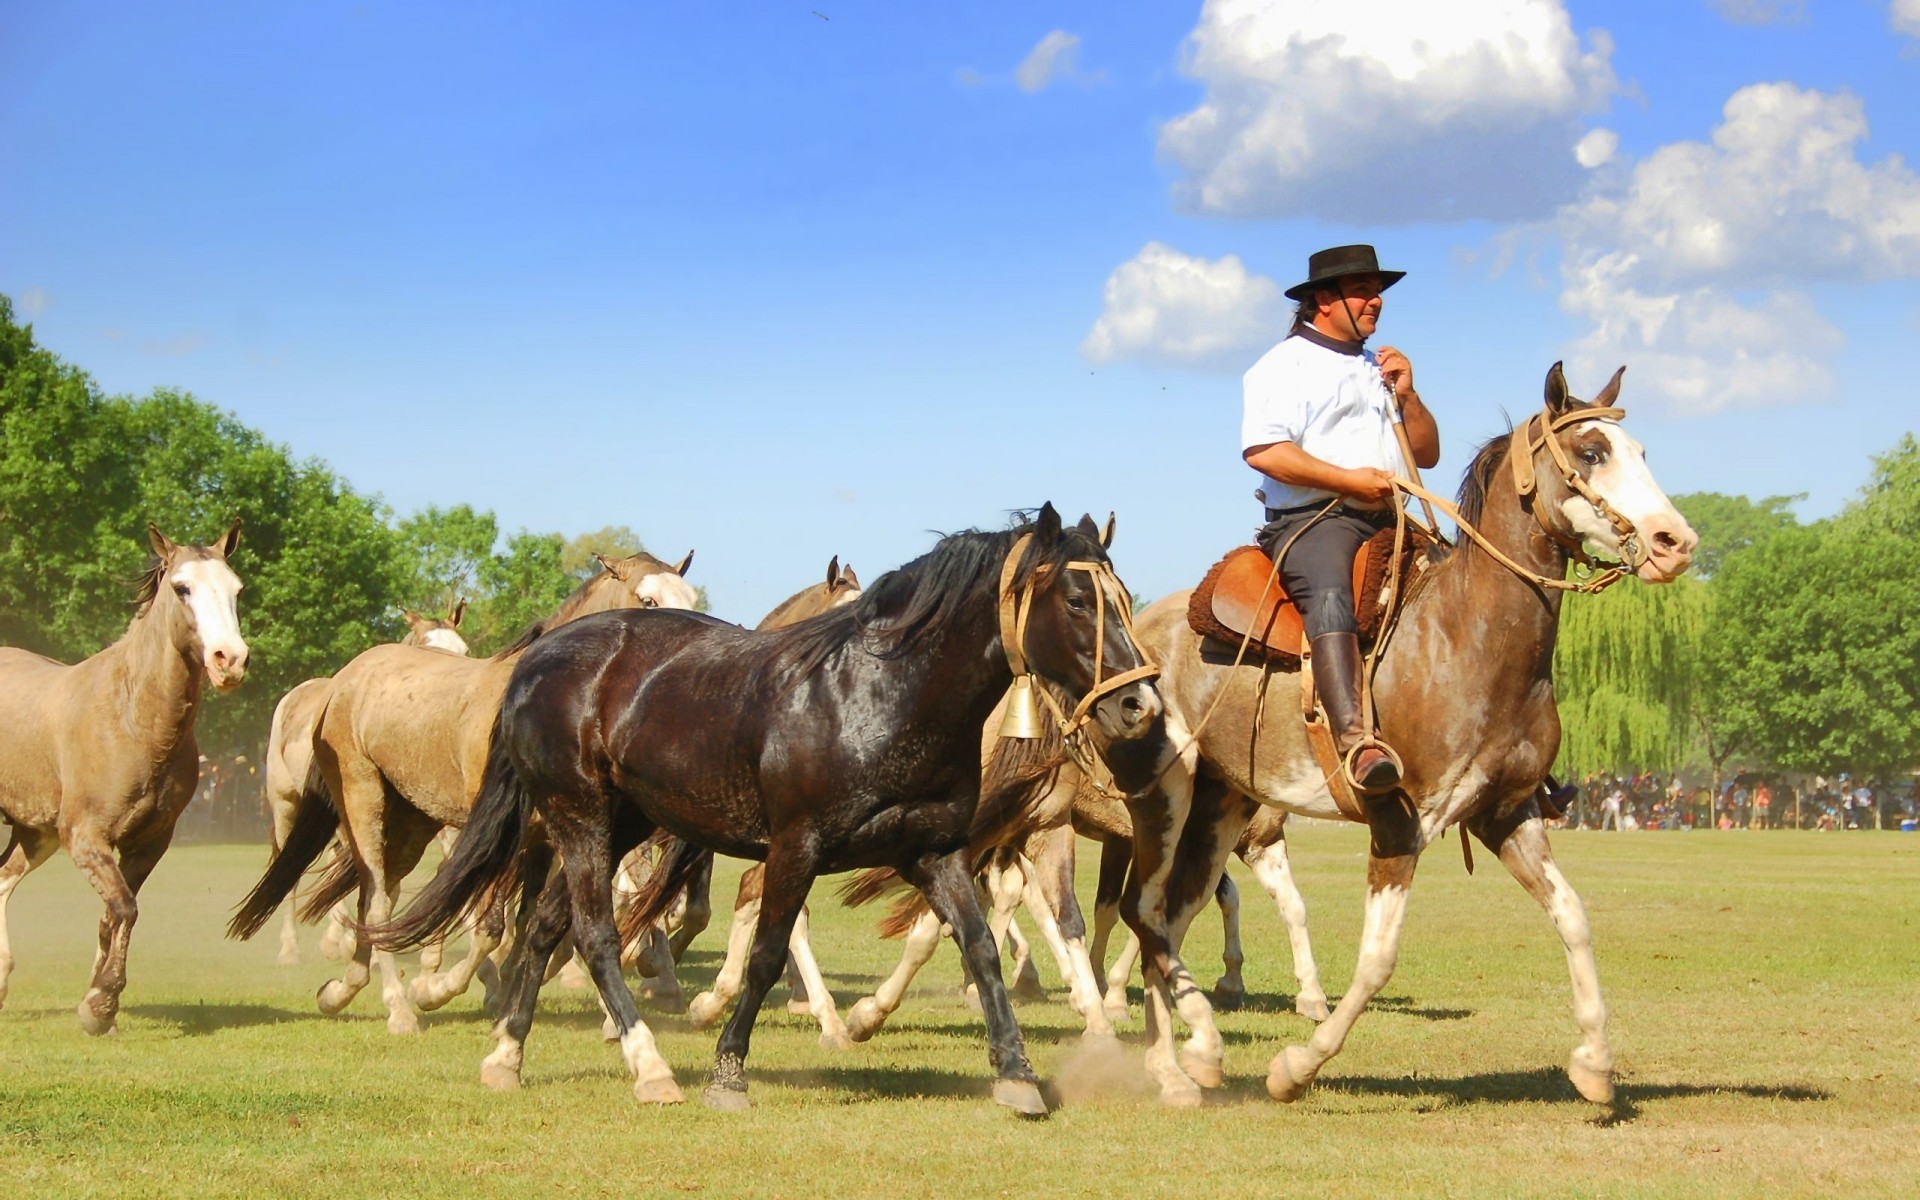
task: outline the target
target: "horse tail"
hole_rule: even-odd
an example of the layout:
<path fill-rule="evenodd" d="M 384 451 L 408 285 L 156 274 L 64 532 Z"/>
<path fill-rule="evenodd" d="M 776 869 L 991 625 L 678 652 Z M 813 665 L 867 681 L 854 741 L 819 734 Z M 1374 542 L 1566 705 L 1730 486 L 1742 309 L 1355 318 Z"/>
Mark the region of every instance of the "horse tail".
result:
<path fill-rule="evenodd" d="M 361 881 L 361 873 L 356 859 L 345 844 L 336 845 L 333 857 L 315 890 L 302 902 L 298 914 L 301 921 L 309 924 L 322 920 L 334 906 L 358 889 Z"/>
<path fill-rule="evenodd" d="M 227 929 L 227 937 L 244 940 L 255 935 L 296 888 L 306 870 L 326 848 L 338 830 L 338 817 L 316 763 L 310 766 L 300 795 L 295 804 L 295 817 L 284 841 L 274 852 L 264 874 L 238 908 Z"/>
<path fill-rule="evenodd" d="M 667 834 L 663 840 L 656 834 L 656 840 L 665 847 L 663 859 L 649 875 L 619 918 L 618 930 L 622 948 L 636 945 L 649 926 L 664 915 L 695 874 L 714 859 L 712 851 Z"/>
<path fill-rule="evenodd" d="M 386 923 L 364 931 L 372 944 L 389 951 L 403 951 L 446 939 L 465 919 L 485 908 L 498 893 L 501 885 L 517 873 L 520 852 L 534 800 L 512 764 L 501 722 L 496 718 L 480 788 L 468 820 L 449 855 L 406 912 Z"/>

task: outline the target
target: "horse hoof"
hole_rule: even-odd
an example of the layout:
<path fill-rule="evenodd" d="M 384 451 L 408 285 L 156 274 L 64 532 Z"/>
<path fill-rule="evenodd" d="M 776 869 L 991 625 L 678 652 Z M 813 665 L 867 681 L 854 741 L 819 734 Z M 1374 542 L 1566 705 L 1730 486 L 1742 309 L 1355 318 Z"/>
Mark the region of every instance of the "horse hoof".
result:
<path fill-rule="evenodd" d="M 300 965 L 301 957 L 296 947 L 282 947 L 276 959 L 278 965 L 285 966 L 291 966 Z"/>
<path fill-rule="evenodd" d="M 484 1086 L 490 1090 L 500 1092 L 517 1090 L 520 1086 L 520 1071 L 516 1068 L 494 1063 L 484 1063 L 481 1072 L 481 1080 Z"/>
<path fill-rule="evenodd" d="M 1206 1089 L 1216 1089 L 1222 1087 L 1224 1082 L 1223 1069 L 1220 1063 L 1199 1052 L 1190 1049 L 1181 1051 L 1180 1063 L 1183 1070 L 1199 1087 Z"/>
<path fill-rule="evenodd" d="M 1032 1081 L 1003 1078 L 995 1080 L 992 1090 L 992 1099 L 994 1103 L 1012 1110 L 1024 1117 L 1038 1119 L 1047 1117 L 1049 1113 L 1038 1086 Z"/>
<path fill-rule="evenodd" d="M 1115 1031 L 1110 1028 L 1101 1028 L 1091 1026 L 1084 1030 L 1081 1036 L 1082 1045 L 1103 1048 L 1119 1045 L 1119 1039 Z"/>
<path fill-rule="evenodd" d="M 115 1014 L 111 1013 L 104 1017 L 95 1012 L 89 1000 L 83 1000 L 76 1010 L 83 1031 L 92 1037 L 110 1036 L 117 1033 Z"/>
<path fill-rule="evenodd" d="M 1244 1006 L 1245 994 L 1242 987 L 1221 982 L 1216 983 L 1212 993 L 1212 1003 L 1217 1012 L 1231 1012 L 1238 1011 Z"/>
<path fill-rule="evenodd" d="M 400 1036 L 411 1036 L 421 1032 L 421 1026 L 418 1018 L 412 1011 L 404 1009 L 390 1012 L 387 1022 L 388 1033 Z"/>
<path fill-rule="evenodd" d="M 1304 1065 L 1295 1061 L 1294 1057 L 1299 1051 L 1299 1047 L 1288 1047 L 1273 1059 L 1266 1081 L 1266 1088 L 1271 1098 L 1282 1103 L 1292 1103 L 1304 1096 L 1312 1081 L 1312 1075 L 1305 1070 Z"/>
<path fill-rule="evenodd" d="M 708 1107 L 716 1110 L 730 1112 L 745 1112 L 752 1106 L 745 1088 L 729 1088 L 714 1083 L 704 1089 L 702 1095 L 703 1103 Z"/>
<path fill-rule="evenodd" d="M 668 1014 L 680 1014 L 689 1010 L 682 992 L 672 991 L 650 993 L 647 998 L 649 1005 L 656 1010 Z"/>
<path fill-rule="evenodd" d="M 330 1016 L 339 1014 L 351 1001 L 356 993 L 337 980 L 330 980 L 318 990 L 316 1000 L 318 1009 L 322 1014 Z"/>
<path fill-rule="evenodd" d="M 688 1008 L 687 1013 L 690 1027 L 695 1030 L 703 1030 L 714 1024 L 725 1011 L 725 1007 L 712 992 L 703 992 L 696 996 Z"/>
<path fill-rule="evenodd" d="M 858 1001 L 849 1012 L 846 1025 L 849 1036 L 856 1043 L 868 1041 L 884 1024 L 888 1016 L 871 996 Z"/>
<path fill-rule="evenodd" d="M 684 1094 L 671 1077 L 637 1081 L 634 1086 L 634 1095 L 637 1101 L 644 1104 L 665 1105 L 679 1104 L 684 1102 Z"/>
<path fill-rule="evenodd" d="M 1294 1006 L 1296 1013 L 1316 1023 L 1325 1022 L 1329 1016 L 1329 1006 L 1324 996 L 1312 997 L 1303 995 L 1297 997 Z"/>
<path fill-rule="evenodd" d="M 1585 1100 L 1597 1104 L 1612 1104 L 1616 1095 L 1611 1070 L 1596 1068 L 1582 1061 L 1581 1054 L 1577 1050 L 1568 1067 L 1568 1074 L 1576 1089 Z"/>
<path fill-rule="evenodd" d="M 1102 1007 L 1109 1021 L 1116 1025 L 1127 1024 L 1130 1020 L 1130 1009 L 1123 998 L 1119 1002 L 1111 1001 L 1103 1001 Z"/>
<path fill-rule="evenodd" d="M 1047 992 L 1036 975 L 1023 973 L 1009 990 L 1010 997 L 1026 1001 L 1045 1001 Z"/>
<path fill-rule="evenodd" d="M 1158 1097 L 1160 1103 L 1165 1107 L 1183 1109 L 1200 1108 L 1205 1101 L 1201 1089 L 1190 1081 L 1181 1083 L 1163 1084 Z"/>
<path fill-rule="evenodd" d="M 617 1022 L 609 1015 L 603 1019 L 601 1034 L 604 1043 L 618 1043 L 621 1039 L 621 1033 Z"/>
<path fill-rule="evenodd" d="M 963 998 L 970 1011 L 976 1015 L 984 1015 L 984 1009 L 977 985 L 969 984 L 963 989 Z"/>
<path fill-rule="evenodd" d="M 808 1000 L 799 998 L 790 998 L 786 1003 L 786 1010 L 790 1015 L 801 1016 L 810 1016 L 812 1012 L 811 1004 Z"/>
<path fill-rule="evenodd" d="M 821 1047 L 825 1049 L 837 1051 L 846 1051 L 852 1049 L 854 1042 L 847 1030 L 843 1029 L 823 1029 L 818 1039 Z"/>
<path fill-rule="evenodd" d="M 409 982 L 406 991 L 408 999 L 415 1007 L 423 1011 L 434 1011 L 445 1005 L 453 996 L 453 990 L 439 974 L 425 974 Z"/>

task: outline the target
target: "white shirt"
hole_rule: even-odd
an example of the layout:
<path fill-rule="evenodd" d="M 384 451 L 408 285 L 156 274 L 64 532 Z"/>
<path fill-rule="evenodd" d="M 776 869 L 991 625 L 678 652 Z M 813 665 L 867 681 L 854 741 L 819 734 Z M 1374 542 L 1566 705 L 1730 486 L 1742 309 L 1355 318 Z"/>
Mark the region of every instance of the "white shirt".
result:
<path fill-rule="evenodd" d="M 1345 469 L 1373 467 L 1399 475 L 1407 469 L 1393 428 L 1394 412 L 1390 390 L 1380 373 L 1373 351 L 1346 349 L 1351 347 L 1308 328 L 1295 332 L 1264 355 L 1244 376 L 1242 450 L 1291 441 L 1313 457 Z M 1327 501 L 1334 492 L 1285 484 L 1257 472 L 1260 492 L 1267 508 L 1293 508 Z"/>

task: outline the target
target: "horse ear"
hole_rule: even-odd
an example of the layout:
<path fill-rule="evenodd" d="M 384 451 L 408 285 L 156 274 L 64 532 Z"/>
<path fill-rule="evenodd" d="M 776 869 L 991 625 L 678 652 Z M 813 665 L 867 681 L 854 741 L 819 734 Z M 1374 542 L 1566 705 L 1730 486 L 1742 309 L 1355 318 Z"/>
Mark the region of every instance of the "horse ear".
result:
<path fill-rule="evenodd" d="M 1593 402 L 1595 407 L 1607 408 L 1616 407 L 1621 383 L 1626 368 L 1623 364 L 1614 374 L 1608 383 L 1596 397 Z"/>
<path fill-rule="evenodd" d="M 861 586 L 852 568 L 849 564 L 841 569 L 840 578 L 843 583 L 858 590 Z"/>
<path fill-rule="evenodd" d="M 461 623 L 468 608 L 468 599 L 462 597 L 448 615 L 447 622 L 450 626 L 457 629 Z"/>
<path fill-rule="evenodd" d="M 616 579 L 623 580 L 627 577 L 618 567 L 616 563 L 603 554 L 595 553 L 594 559 L 607 573 Z"/>
<path fill-rule="evenodd" d="M 1061 516 L 1051 503 L 1047 501 L 1035 518 L 1034 534 L 1037 541 L 1050 544 L 1057 541 L 1061 534 L 1063 525 Z"/>
<path fill-rule="evenodd" d="M 1117 519 L 1115 512 L 1110 511 L 1109 516 L 1100 534 L 1100 543 L 1103 549 L 1110 549 L 1116 529 Z"/>
<path fill-rule="evenodd" d="M 1563 371 L 1562 363 L 1556 361 L 1547 374 L 1545 384 L 1545 405 L 1550 412 L 1557 416 L 1566 411 L 1572 401 Z"/>
<path fill-rule="evenodd" d="M 691 548 L 673 569 L 675 574 L 684 577 L 686 574 L 694 557 L 695 551 Z"/>
<path fill-rule="evenodd" d="M 1084 514 L 1075 527 L 1090 540 L 1098 542 L 1101 532 L 1089 514 Z"/>
<path fill-rule="evenodd" d="M 840 575 L 839 561 L 836 553 L 831 559 L 826 570 L 826 585 L 830 589 L 838 582 Z"/>
<path fill-rule="evenodd" d="M 419 632 L 425 621 L 419 614 L 412 610 L 403 606 L 401 610 L 404 617 L 409 625 L 415 632 Z"/>
<path fill-rule="evenodd" d="M 223 559 L 230 559 L 240 542 L 240 533 L 242 522 L 239 517 L 235 517 L 226 532 L 216 544 L 214 548 Z"/>
<path fill-rule="evenodd" d="M 156 524 L 149 522 L 147 528 L 150 545 L 156 555 L 162 559 L 168 559 L 176 548 L 175 544 L 160 531 Z"/>

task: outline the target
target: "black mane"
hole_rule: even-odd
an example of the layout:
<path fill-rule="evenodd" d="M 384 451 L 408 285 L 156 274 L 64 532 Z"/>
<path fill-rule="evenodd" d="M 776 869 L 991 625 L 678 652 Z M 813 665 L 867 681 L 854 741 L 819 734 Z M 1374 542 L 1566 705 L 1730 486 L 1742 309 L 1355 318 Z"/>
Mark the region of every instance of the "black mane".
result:
<path fill-rule="evenodd" d="M 1488 489 L 1496 472 L 1506 460 L 1512 434 L 1511 427 L 1505 432 L 1494 436 L 1480 447 L 1465 474 L 1457 494 L 1456 503 L 1462 516 L 1467 522 L 1478 525 L 1483 515 Z"/>

